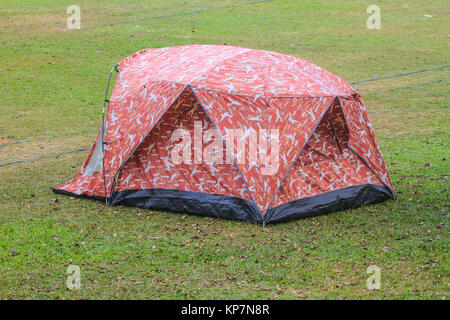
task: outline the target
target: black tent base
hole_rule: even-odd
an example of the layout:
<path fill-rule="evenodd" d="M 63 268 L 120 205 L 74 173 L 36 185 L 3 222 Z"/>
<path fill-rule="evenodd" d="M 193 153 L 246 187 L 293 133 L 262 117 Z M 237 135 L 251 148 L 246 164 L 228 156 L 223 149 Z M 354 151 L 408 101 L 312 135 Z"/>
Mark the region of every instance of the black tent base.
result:
<path fill-rule="evenodd" d="M 341 210 L 360 207 L 360 206 L 382 202 L 393 198 L 391 193 L 386 187 L 372 184 L 367 184 L 363 185 L 358 185 L 332 191 L 286 203 L 271 209 L 266 213 L 265 217 L 268 223 L 287 221 L 295 219 L 304 218 L 321 215 Z"/>
<path fill-rule="evenodd" d="M 262 219 L 254 203 L 243 199 L 234 197 L 181 190 L 165 189 L 126 190 L 114 193 L 110 203 L 114 205 L 123 205 L 149 209 L 223 218 L 227 219 L 249 221 L 265 224 L 315 216 L 370 204 L 377 203 L 393 198 L 388 189 L 382 186 L 371 184 L 364 184 L 345 188 L 293 201 L 270 209 Z M 63 190 L 51 189 L 56 193 L 105 201 L 104 197 L 79 195 Z"/>

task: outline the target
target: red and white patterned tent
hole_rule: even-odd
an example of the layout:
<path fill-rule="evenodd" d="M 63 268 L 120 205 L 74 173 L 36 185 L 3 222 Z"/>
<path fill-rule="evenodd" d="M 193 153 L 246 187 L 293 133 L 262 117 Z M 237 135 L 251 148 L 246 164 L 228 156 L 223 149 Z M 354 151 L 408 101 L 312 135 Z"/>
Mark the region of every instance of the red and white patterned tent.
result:
<path fill-rule="evenodd" d="M 267 223 L 315 215 L 382 201 L 395 196 L 388 171 L 361 97 L 350 85 L 338 77 L 315 65 L 302 59 L 273 52 L 228 46 L 204 45 L 183 46 L 141 50 L 119 63 L 120 70 L 105 117 L 103 135 L 101 130 L 81 169 L 72 180 L 61 186 L 54 188 L 54 192 L 105 200 L 109 204 L 121 204 L 141 207 Z M 228 138 L 227 132 L 232 129 L 243 134 L 244 139 L 249 131 L 278 130 L 278 166 L 274 172 L 263 174 L 266 164 L 251 155 L 250 144 L 243 154 L 237 154 L 233 140 Z M 170 157 L 176 142 L 172 136 L 177 129 L 206 132 L 212 128 L 218 135 L 209 138 L 205 136 L 187 146 L 197 159 L 174 164 Z M 211 143 L 224 147 L 223 157 L 231 155 L 232 161 L 219 161 L 206 163 L 197 149 L 206 150 Z M 261 148 L 261 136 L 256 148 Z"/>

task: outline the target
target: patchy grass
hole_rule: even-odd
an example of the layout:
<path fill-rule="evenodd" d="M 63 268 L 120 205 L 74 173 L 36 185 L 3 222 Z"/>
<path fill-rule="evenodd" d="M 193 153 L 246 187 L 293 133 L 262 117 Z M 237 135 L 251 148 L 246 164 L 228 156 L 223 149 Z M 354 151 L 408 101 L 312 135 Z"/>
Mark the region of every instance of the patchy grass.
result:
<path fill-rule="evenodd" d="M 106 207 L 103 203 L 54 195 L 49 187 L 64 183 L 74 175 L 84 160 L 85 152 L 0 168 L 0 298 L 25 299 L 172 298 L 260 298 L 265 299 L 346 298 L 447 299 L 449 295 L 449 183 L 449 107 L 448 82 L 396 90 L 392 88 L 449 77 L 449 68 L 424 73 L 357 85 L 366 102 L 400 200 L 262 228 L 253 224 L 123 207 Z M 0 10 L 0 86 L 0 141 L 5 142 L 50 135 L 73 133 L 72 135 L 0 148 L 0 160 L 5 162 L 91 145 L 99 124 L 107 74 L 111 66 L 130 54 L 144 48 L 197 43 L 227 44 L 278 51 L 307 59 L 351 81 L 419 69 L 449 63 L 448 4 L 442 1 L 405 1 L 401 3 L 378 1 L 382 14 L 382 30 L 367 30 L 365 26 L 367 1 L 276 1 L 237 7 L 238 1 L 174 1 L 77 1 L 82 10 L 82 30 L 67 31 L 64 25 L 66 4 L 59 1 L 3 1 Z M 81 266 L 82 289 L 70 292 L 65 285 L 68 264 Z M 369 291 L 366 287 L 366 268 L 373 263 L 381 268 L 381 290 Z M 107 23 L 196 10 L 206 8 L 202 13 L 112 26 Z"/>

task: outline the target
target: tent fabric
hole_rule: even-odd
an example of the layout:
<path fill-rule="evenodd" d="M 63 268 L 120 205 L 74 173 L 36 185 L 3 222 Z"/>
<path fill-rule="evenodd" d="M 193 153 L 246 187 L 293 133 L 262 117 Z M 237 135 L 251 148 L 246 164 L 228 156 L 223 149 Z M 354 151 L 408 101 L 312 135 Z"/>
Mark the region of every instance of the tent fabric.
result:
<path fill-rule="evenodd" d="M 273 52 L 228 46 L 202 45 L 185 46 L 143 50 L 121 61 L 116 84 L 112 92 L 105 119 L 103 145 L 101 130 L 81 169 L 72 180 L 61 186 L 54 188 L 54 192 L 106 200 L 111 204 L 119 204 L 267 223 L 329 212 L 381 201 L 395 196 L 387 168 L 361 97 L 349 84 L 329 72 L 302 59 Z M 267 133 L 265 146 L 260 134 L 257 146 L 257 155 L 271 156 L 267 146 L 277 141 L 279 159 L 277 170 L 267 173 L 267 165 L 258 157 L 254 157 L 248 148 L 241 154 L 235 153 L 238 142 L 226 134 L 232 129 L 246 137 L 250 131 Z M 188 146 L 194 157 L 189 163 L 173 163 L 169 157 L 177 141 L 173 141 L 173 134 L 179 130 L 213 132 L 210 136 Z M 199 148 L 212 150 L 215 146 L 224 150 L 220 156 L 223 161 L 210 163 L 195 158 Z M 278 135 L 270 136 L 277 129 Z"/>

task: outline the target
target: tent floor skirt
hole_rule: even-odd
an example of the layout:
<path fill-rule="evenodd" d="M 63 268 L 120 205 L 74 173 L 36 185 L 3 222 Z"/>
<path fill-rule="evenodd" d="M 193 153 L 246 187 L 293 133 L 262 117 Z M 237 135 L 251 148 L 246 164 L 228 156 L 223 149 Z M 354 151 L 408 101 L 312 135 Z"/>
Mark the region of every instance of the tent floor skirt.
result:
<path fill-rule="evenodd" d="M 312 217 L 346 209 L 355 208 L 360 206 L 382 202 L 393 198 L 392 194 L 386 187 L 373 184 L 366 184 L 348 187 L 297 200 L 280 205 L 269 210 L 265 216 L 267 223 L 279 222 L 302 218 Z"/>
<path fill-rule="evenodd" d="M 127 190 L 118 192 L 113 195 L 111 202 L 114 205 L 123 205 L 165 211 L 205 216 L 218 217 L 235 220 L 253 221 L 262 222 L 262 219 L 254 203 L 240 198 L 221 195 L 172 189 L 145 189 L 141 190 Z"/>
<path fill-rule="evenodd" d="M 271 209 L 261 218 L 255 204 L 249 201 L 239 198 L 221 195 L 170 189 L 159 189 L 125 190 L 114 193 L 110 203 L 114 205 L 122 205 L 197 215 L 216 217 L 235 220 L 253 221 L 265 224 L 315 216 L 369 204 L 381 202 L 393 197 L 385 187 L 372 184 L 353 186 L 289 202 Z M 52 189 L 56 193 L 104 201 L 104 197 L 81 195 L 58 189 Z"/>

